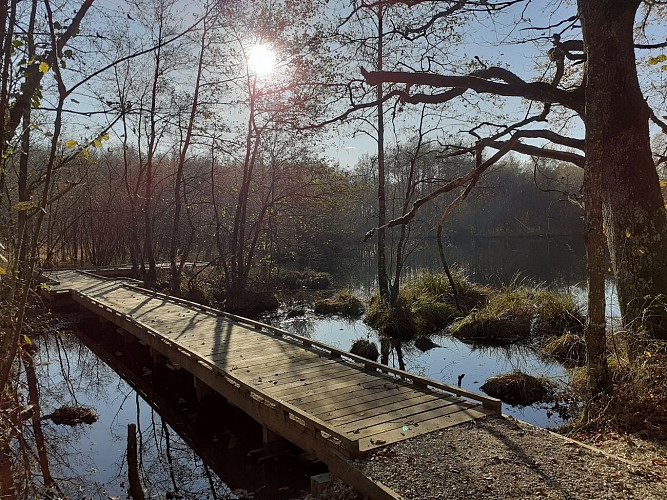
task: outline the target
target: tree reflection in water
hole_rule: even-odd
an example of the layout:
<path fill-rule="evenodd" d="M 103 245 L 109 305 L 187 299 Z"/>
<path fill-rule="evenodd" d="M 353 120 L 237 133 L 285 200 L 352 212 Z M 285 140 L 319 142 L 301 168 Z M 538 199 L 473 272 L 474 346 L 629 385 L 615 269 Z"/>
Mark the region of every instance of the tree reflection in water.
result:
<path fill-rule="evenodd" d="M 106 364 L 71 334 L 48 334 L 39 338 L 39 349 L 33 347 L 23 353 L 21 369 L 16 375 L 14 402 L 25 411 L 14 413 L 10 420 L 3 411 L 4 429 L 9 429 L 9 446 L 4 450 L 7 460 L 0 459 L 0 473 L 4 473 L 3 492 L 9 498 L 125 498 L 129 489 L 128 473 L 127 434 L 128 424 L 136 425 L 137 467 L 140 481 L 147 498 L 158 496 L 164 498 L 238 498 L 213 470 L 230 473 L 235 487 L 253 491 L 263 487 L 267 494 L 258 493 L 255 498 L 285 498 L 295 492 L 294 487 L 280 488 L 288 482 L 283 471 L 269 480 L 263 481 L 261 468 L 249 469 L 248 449 L 261 446 L 261 433 L 255 429 L 258 438 L 243 443 L 226 429 L 230 416 L 219 410 L 218 403 L 212 402 L 209 420 L 219 420 L 201 428 L 218 428 L 216 435 L 207 437 L 209 449 L 220 451 L 217 460 L 209 468 L 195 452 L 197 437 L 188 437 L 188 444 L 173 430 L 173 421 L 161 416 Z M 62 405 L 94 407 L 100 419 L 92 425 L 67 426 L 54 424 L 43 417 Z M 186 396 L 175 401 L 179 404 L 167 411 L 169 417 L 193 428 L 199 427 L 187 423 L 189 416 L 197 422 L 196 412 L 208 410 L 196 406 Z M 118 351 L 114 349 L 109 356 L 128 361 Z M 152 378 L 144 371 L 144 379 Z"/>

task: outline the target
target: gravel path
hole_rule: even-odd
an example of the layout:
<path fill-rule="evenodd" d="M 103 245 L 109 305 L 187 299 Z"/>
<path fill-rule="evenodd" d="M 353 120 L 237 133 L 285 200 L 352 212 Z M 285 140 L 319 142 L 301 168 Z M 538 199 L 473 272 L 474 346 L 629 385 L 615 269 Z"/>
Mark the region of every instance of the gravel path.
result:
<path fill-rule="evenodd" d="M 365 474 L 389 487 L 406 499 L 530 499 L 534 498 L 565 499 L 667 499 L 667 467 L 662 466 L 664 456 L 659 455 L 651 461 L 657 467 L 647 467 L 644 463 L 632 465 L 626 461 L 586 448 L 546 431 L 512 419 L 492 417 L 464 424 L 441 431 L 424 435 L 383 448 L 355 463 Z M 334 484 L 328 498 L 355 498 L 351 492 L 344 492 L 339 485 Z"/>

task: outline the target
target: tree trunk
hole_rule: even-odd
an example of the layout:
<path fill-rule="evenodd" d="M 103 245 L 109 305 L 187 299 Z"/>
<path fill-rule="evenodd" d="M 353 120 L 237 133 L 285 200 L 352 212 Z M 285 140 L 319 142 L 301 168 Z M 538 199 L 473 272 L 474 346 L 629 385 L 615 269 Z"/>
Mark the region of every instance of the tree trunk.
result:
<path fill-rule="evenodd" d="M 127 437 L 127 452 L 128 470 L 129 496 L 134 500 L 144 500 L 145 496 L 141 484 L 139 472 L 136 428 L 136 424 L 128 424 Z"/>
<path fill-rule="evenodd" d="M 379 295 L 380 301 L 391 303 L 389 284 L 386 261 L 386 248 L 385 244 L 386 234 L 386 230 L 384 227 L 386 220 L 385 167 L 384 142 L 384 116 L 382 99 L 383 95 L 382 82 L 377 84 L 377 97 L 378 101 L 377 108 L 377 121 L 378 167 L 378 211 L 377 254 L 378 284 Z M 378 38 L 377 61 L 377 71 L 382 71 L 383 65 L 383 7 L 382 2 L 378 2 Z"/>
<path fill-rule="evenodd" d="M 586 168 L 593 179 L 599 179 L 604 225 L 613 270 L 616 277 L 621 311 L 626 322 L 637 320 L 654 299 L 667 293 L 667 217 L 651 152 L 649 130 L 649 111 L 638 82 L 634 53 L 633 32 L 634 19 L 641 1 L 595 0 L 579 0 L 578 4 L 582 22 L 587 59 L 586 104 L 585 116 L 587 149 Z M 645 322 L 648 335 L 667 340 L 667 313 L 663 308 Z"/>

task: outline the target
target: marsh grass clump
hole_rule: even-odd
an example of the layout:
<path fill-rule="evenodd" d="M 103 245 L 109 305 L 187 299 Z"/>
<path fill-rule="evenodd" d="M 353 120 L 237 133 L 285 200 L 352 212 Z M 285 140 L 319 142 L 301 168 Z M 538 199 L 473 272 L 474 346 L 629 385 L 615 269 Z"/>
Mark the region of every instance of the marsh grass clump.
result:
<path fill-rule="evenodd" d="M 314 305 L 314 312 L 317 314 L 337 314 L 352 318 L 358 318 L 364 313 L 365 308 L 361 300 L 356 297 L 350 290 L 343 290 L 338 292 L 332 297 L 328 299 L 317 300 Z"/>
<path fill-rule="evenodd" d="M 491 377 L 479 388 L 489 395 L 499 399 L 508 404 L 513 405 L 525 406 L 540 402 L 545 400 L 553 388 L 553 383 L 544 377 L 535 377 L 518 371 L 510 373 Z"/>
<path fill-rule="evenodd" d="M 377 329 L 382 335 L 399 340 L 409 340 L 417 333 L 417 327 L 413 314 L 409 307 L 407 307 L 400 296 L 396 304 L 392 307 L 380 300 L 379 295 L 375 294 L 370 302 L 364 322 L 370 326 Z"/>
<path fill-rule="evenodd" d="M 418 272 L 407 281 L 401 292 L 405 300 L 419 300 L 433 303 L 446 304 L 457 314 L 455 297 L 448 278 L 444 272 L 434 273 L 422 270 Z M 472 282 L 462 270 L 454 269 L 450 271 L 455 284 L 461 308 L 465 312 L 484 306 L 493 292 L 491 288 Z"/>
<path fill-rule="evenodd" d="M 444 330 L 451 322 L 462 314 L 457 308 L 455 297 L 448 279 L 445 273 L 433 273 L 425 271 L 420 271 L 406 281 L 400 291 L 395 311 L 391 312 L 389 306 L 380 306 L 378 299 L 374 298 L 369 308 L 366 323 L 385 332 L 393 331 L 412 332 L 403 334 L 399 337 L 406 340 L 415 334 L 426 335 Z M 459 302 L 465 312 L 486 303 L 491 290 L 487 287 L 473 283 L 460 271 L 453 271 L 452 273 L 459 297 Z M 386 329 L 386 324 L 392 324 L 393 328 Z M 392 333 L 384 334 L 394 337 Z"/>
<path fill-rule="evenodd" d="M 550 338 L 541 348 L 541 352 L 548 356 L 553 358 L 567 365 L 574 366 L 582 366 L 586 361 L 586 344 L 583 336 L 568 332 L 558 337 Z"/>
<path fill-rule="evenodd" d="M 70 406 L 66 405 L 57 409 L 50 414 L 42 418 L 46 419 L 50 419 L 54 424 L 74 426 L 82 423 L 91 424 L 95 423 L 99 418 L 92 408 L 76 406 Z"/>
<path fill-rule="evenodd" d="M 305 289 L 312 290 L 325 290 L 331 285 L 332 279 L 330 273 L 315 271 L 311 269 L 300 270 L 302 271 L 292 270 L 282 270 L 277 274 L 276 279 L 278 285 L 286 289 L 293 290 Z"/>
<path fill-rule="evenodd" d="M 461 340 L 494 343 L 504 343 L 530 340 L 533 336 L 560 335 L 566 330 L 577 332 L 583 328 L 583 315 L 571 294 L 554 292 L 528 285 L 520 284 L 515 280 L 492 296 L 485 307 L 472 313 L 450 326 L 450 333 Z"/>
<path fill-rule="evenodd" d="M 535 331 L 538 335 L 549 336 L 560 336 L 563 332 L 568 331 L 574 333 L 582 333 L 584 328 L 585 319 L 580 307 L 571 293 L 561 292 L 554 292 L 544 289 L 534 289 L 532 298 L 536 311 L 534 326 Z"/>
<path fill-rule="evenodd" d="M 378 359 L 380 354 L 376 344 L 366 339 L 358 339 L 351 345 L 350 353 L 357 355 L 376 362 Z"/>

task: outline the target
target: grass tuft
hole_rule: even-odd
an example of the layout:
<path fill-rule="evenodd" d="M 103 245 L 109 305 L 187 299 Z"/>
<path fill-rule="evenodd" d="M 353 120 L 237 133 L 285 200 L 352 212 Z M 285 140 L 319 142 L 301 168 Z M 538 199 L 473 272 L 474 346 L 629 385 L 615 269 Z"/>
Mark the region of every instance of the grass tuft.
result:
<path fill-rule="evenodd" d="M 586 343 L 582 336 L 568 332 L 558 337 L 550 338 L 541 348 L 542 353 L 563 363 L 570 366 L 582 366 L 586 361 Z"/>
<path fill-rule="evenodd" d="M 363 357 L 372 361 L 377 361 L 380 353 L 379 352 L 376 344 L 366 339 L 357 339 L 352 345 L 350 351 L 353 354 Z"/>
<path fill-rule="evenodd" d="M 523 406 L 530 405 L 544 400 L 553 388 L 553 384 L 546 377 L 536 377 L 517 371 L 511 373 L 490 377 L 480 388 L 488 395 L 499 399 L 508 404 Z"/>
<path fill-rule="evenodd" d="M 461 340 L 494 343 L 505 343 L 530 340 L 534 336 L 546 336 L 561 335 L 564 331 L 579 332 L 583 330 L 584 317 L 571 294 L 551 291 L 531 285 L 526 285 L 515 280 L 492 296 L 485 307 L 450 325 L 450 333 Z"/>
<path fill-rule="evenodd" d="M 358 318 L 363 314 L 365 309 L 363 303 L 349 290 L 343 290 L 336 293 L 332 298 L 321 300 L 317 300 L 314 305 L 314 312 L 317 314 L 337 314 L 352 318 Z"/>
<path fill-rule="evenodd" d="M 409 340 L 417 333 L 417 326 L 415 322 L 413 314 L 400 297 L 395 305 L 392 307 L 380 300 L 377 293 L 371 300 L 364 320 L 366 324 L 378 330 L 382 335 L 399 340 Z"/>

